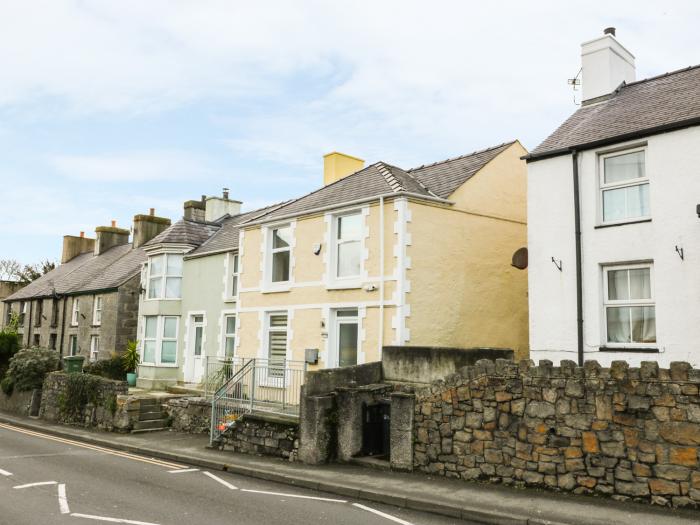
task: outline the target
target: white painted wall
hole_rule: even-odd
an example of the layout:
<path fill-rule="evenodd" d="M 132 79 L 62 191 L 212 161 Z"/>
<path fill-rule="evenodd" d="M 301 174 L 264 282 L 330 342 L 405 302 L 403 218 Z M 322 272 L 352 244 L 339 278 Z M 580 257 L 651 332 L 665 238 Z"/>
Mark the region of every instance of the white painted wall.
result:
<path fill-rule="evenodd" d="M 615 90 L 623 81 L 629 83 L 635 81 L 635 67 L 634 56 L 612 36 L 608 34 L 582 44 L 582 99 L 586 100 L 609 94 Z"/>
<path fill-rule="evenodd" d="M 665 367 L 672 361 L 687 361 L 700 367 L 700 221 L 695 212 L 696 204 L 700 203 L 700 126 L 596 150 L 580 153 L 580 181 L 583 273 L 584 339 L 585 359 L 595 359 L 605 366 L 614 360 L 628 360 L 633 366 L 644 360 L 657 360 Z M 576 360 L 577 354 L 573 189 L 571 156 L 561 156 L 528 164 L 528 210 L 530 318 L 530 345 L 532 359 Z M 607 352 L 597 350 L 604 342 L 602 264 L 653 260 L 658 354 Z M 650 181 L 651 222 L 596 229 L 599 215 L 597 158 L 599 154 L 623 146 L 633 146 L 646 142 L 646 168 Z M 559 272 L 551 261 L 552 256 L 562 260 L 563 271 Z M 675 250 L 676 244 L 683 247 L 686 260 L 681 260 Z"/>

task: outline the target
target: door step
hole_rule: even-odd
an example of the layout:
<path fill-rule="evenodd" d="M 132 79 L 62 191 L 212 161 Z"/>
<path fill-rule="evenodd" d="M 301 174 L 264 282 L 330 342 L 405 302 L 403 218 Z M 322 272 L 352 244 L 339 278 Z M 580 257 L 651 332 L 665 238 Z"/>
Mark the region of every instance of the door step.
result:
<path fill-rule="evenodd" d="M 348 462 L 352 464 L 375 469 L 389 471 L 387 470 L 391 470 L 389 461 L 387 456 L 362 456 L 353 458 Z"/>
<path fill-rule="evenodd" d="M 159 430 L 167 428 L 168 424 L 168 420 L 165 418 L 159 418 L 161 419 L 141 420 L 135 422 L 133 428 L 133 432 L 137 431 L 154 430 Z"/>

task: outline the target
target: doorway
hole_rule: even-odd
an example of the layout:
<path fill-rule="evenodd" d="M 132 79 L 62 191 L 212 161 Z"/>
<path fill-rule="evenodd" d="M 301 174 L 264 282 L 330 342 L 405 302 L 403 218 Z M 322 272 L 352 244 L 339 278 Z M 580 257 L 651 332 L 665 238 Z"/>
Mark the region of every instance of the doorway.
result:
<path fill-rule="evenodd" d="M 204 353 L 204 334 L 205 320 L 203 314 L 194 314 L 189 316 L 188 347 L 187 364 L 184 375 L 185 382 L 198 384 L 202 382 L 204 371 L 205 354 Z"/>

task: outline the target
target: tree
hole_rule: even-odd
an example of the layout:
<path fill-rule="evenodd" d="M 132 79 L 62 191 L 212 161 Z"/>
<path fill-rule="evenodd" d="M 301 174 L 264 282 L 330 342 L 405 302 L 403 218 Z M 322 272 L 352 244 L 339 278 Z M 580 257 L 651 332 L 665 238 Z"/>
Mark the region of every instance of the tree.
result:
<path fill-rule="evenodd" d="M 24 266 L 14 259 L 2 259 L 0 262 L 0 280 L 16 281 L 26 284 L 35 280 L 57 267 L 55 262 L 47 259 L 35 264 L 26 264 Z"/>
<path fill-rule="evenodd" d="M 22 265 L 17 261 L 13 259 L 0 259 L 0 280 L 17 281 L 22 270 Z"/>

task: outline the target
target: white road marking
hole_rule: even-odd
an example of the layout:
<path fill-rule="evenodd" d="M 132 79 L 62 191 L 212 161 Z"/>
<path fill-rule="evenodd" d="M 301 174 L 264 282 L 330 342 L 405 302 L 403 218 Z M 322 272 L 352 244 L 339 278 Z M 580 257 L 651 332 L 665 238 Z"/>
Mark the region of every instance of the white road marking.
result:
<path fill-rule="evenodd" d="M 48 481 L 46 482 L 39 482 L 26 484 L 22 485 L 14 486 L 13 489 L 21 489 L 33 487 L 38 486 L 52 485 L 56 485 L 58 483 L 55 481 Z"/>
<path fill-rule="evenodd" d="M 402 525 L 413 525 L 409 522 L 404 520 L 388 514 L 372 508 L 366 506 L 358 503 L 353 503 L 352 505 L 363 510 L 373 513 L 382 517 L 389 520 L 393 521 Z"/>
<path fill-rule="evenodd" d="M 190 469 L 183 469 L 171 470 L 167 472 L 174 474 L 192 472 L 196 472 L 200 470 L 196 468 L 192 468 Z"/>
<path fill-rule="evenodd" d="M 340 503 L 347 503 L 347 500 L 334 499 L 318 497 L 299 495 L 285 493 L 281 493 L 265 491 L 245 489 L 240 489 L 244 492 L 256 493 L 270 495 L 295 498 L 315 500 L 322 501 Z"/>
<path fill-rule="evenodd" d="M 219 477 L 212 474 L 210 472 L 204 471 L 203 474 L 218 482 L 223 485 L 232 490 L 236 490 L 239 488 L 235 486 L 220 478 Z"/>
<path fill-rule="evenodd" d="M 119 523 L 135 525 L 158 525 L 158 524 L 146 522 L 131 520 L 99 516 L 82 514 L 76 513 L 71 513 L 70 516 L 74 517 L 110 522 L 115 523 Z"/>
<path fill-rule="evenodd" d="M 0 469 L 0 475 L 5 476 L 10 476 L 14 475 L 12 473 L 2 469 Z"/>
<path fill-rule="evenodd" d="M 58 496 L 59 506 L 61 514 L 69 514 L 70 512 L 66 494 L 66 488 L 65 484 L 58 484 Z"/>

